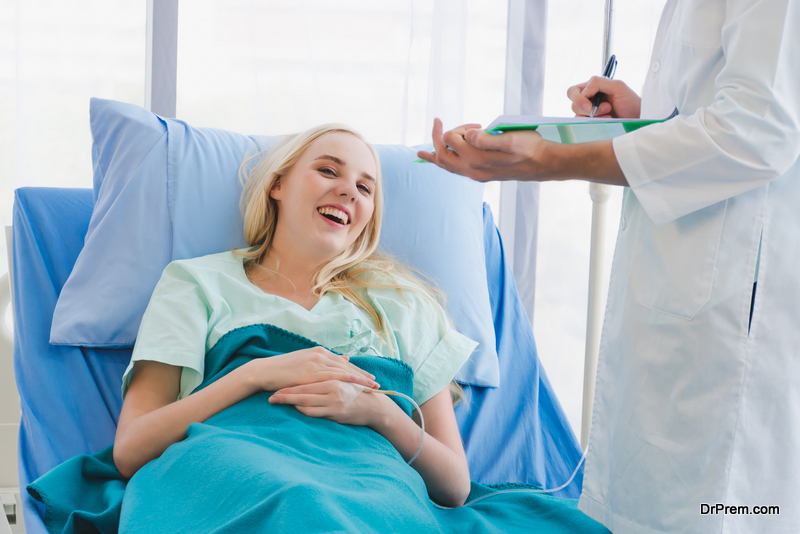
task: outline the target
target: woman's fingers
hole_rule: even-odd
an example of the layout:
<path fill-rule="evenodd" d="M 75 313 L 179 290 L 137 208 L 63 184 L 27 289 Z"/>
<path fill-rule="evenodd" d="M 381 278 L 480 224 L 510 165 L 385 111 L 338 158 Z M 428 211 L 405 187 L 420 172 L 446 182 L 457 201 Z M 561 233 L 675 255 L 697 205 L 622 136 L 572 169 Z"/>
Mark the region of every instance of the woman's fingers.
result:
<path fill-rule="evenodd" d="M 344 408 L 349 404 L 362 392 L 363 388 L 350 382 L 344 382 L 336 380 L 320 382 L 286 388 L 276 391 L 270 398 L 270 402 L 277 404 L 289 404 L 300 407 L 324 406 Z"/>
<path fill-rule="evenodd" d="M 271 404 L 289 405 L 306 415 L 312 417 L 326 418 L 340 423 L 361 426 L 372 424 L 381 411 L 378 406 L 385 405 L 382 395 L 362 395 L 364 388 L 351 382 L 333 380 L 322 382 L 285 388 L 274 393 L 269 399 Z"/>
<path fill-rule="evenodd" d="M 375 380 L 375 376 L 350 363 L 344 366 L 337 366 L 329 367 L 326 372 L 326 380 L 340 380 L 350 382 L 355 382 L 363 385 L 367 387 L 375 388 L 380 387 Z"/>
<path fill-rule="evenodd" d="M 358 373 L 353 373 L 346 370 L 334 369 L 320 375 L 323 381 L 336 380 L 355 383 L 371 388 L 378 389 L 380 386 L 374 379 L 366 377 L 362 374 Z"/>
<path fill-rule="evenodd" d="M 329 392 L 328 381 L 324 382 L 316 382 L 289 387 L 283 388 L 273 393 L 270 398 L 270 402 L 284 404 L 319 405 L 320 398 Z"/>
<path fill-rule="evenodd" d="M 354 364 L 349 361 L 349 356 L 345 355 L 339 355 L 320 347 L 323 352 L 328 358 L 333 364 L 333 368 L 338 369 L 350 374 L 356 375 L 361 378 L 357 381 L 361 382 L 365 379 L 371 383 L 374 382 L 375 376 Z"/>

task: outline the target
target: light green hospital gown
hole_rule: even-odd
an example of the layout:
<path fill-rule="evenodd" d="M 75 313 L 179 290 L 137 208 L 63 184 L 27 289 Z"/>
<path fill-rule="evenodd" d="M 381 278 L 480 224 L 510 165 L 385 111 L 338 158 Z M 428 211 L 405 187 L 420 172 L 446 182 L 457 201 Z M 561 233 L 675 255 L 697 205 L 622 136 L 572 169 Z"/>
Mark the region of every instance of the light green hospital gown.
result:
<path fill-rule="evenodd" d="M 328 291 L 310 311 L 283 297 L 266 293 L 248 280 L 244 270 L 242 258 L 231 251 L 187 260 L 174 261 L 167 266 L 155 289 L 141 323 L 131 360 L 123 378 L 123 396 L 127 389 L 133 364 L 140 360 L 151 360 L 182 367 L 179 399 L 188 395 L 203 381 L 205 355 L 226 332 L 251 324 L 270 324 L 307 338 L 333 351 L 352 356 L 378 356 L 399 358 L 410 366 L 414 373 L 414 400 L 420 405 L 446 387 L 477 345 L 450 327 L 440 306 L 415 291 L 371 288 L 363 291 L 387 324 L 390 345 L 381 338 L 369 314 L 337 293 Z"/>

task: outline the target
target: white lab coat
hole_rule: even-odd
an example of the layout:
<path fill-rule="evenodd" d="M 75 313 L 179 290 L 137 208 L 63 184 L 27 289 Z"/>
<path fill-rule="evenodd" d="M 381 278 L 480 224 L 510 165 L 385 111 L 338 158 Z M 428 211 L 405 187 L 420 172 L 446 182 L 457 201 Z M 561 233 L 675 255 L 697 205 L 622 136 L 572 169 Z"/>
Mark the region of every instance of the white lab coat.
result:
<path fill-rule="evenodd" d="M 579 508 L 618 534 L 666 532 L 685 533 L 800 533 L 800 183 L 800 0 L 667 0 L 642 98 L 642 118 L 665 118 L 677 107 L 680 116 L 613 140 L 614 151 L 630 186 L 625 192 L 601 344 L 588 455 Z M 751 515 L 702 514 L 703 505 L 747 506 Z M 760 241 L 760 265 L 751 329 L 748 323 Z M 779 506 L 780 515 L 754 515 L 760 506 Z"/>

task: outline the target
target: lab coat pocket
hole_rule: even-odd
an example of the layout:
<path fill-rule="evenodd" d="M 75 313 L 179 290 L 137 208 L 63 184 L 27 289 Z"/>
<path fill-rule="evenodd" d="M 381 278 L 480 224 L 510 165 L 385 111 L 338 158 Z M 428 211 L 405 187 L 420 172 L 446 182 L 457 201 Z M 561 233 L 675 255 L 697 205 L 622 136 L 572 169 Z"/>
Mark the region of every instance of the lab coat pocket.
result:
<path fill-rule="evenodd" d="M 710 299 L 716 267 L 716 263 L 727 205 L 727 201 L 723 201 L 660 226 L 656 226 L 645 216 L 639 227 L 631 262 L 630 283 L 633 297 L 636 303 L 647 308 L 685 319 L 692 319 Z"/>

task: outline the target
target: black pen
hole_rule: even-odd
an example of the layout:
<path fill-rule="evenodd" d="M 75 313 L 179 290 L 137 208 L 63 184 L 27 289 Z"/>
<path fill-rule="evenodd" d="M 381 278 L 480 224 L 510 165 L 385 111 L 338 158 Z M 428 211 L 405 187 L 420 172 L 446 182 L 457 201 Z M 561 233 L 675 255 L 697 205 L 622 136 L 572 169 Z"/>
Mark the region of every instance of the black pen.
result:
<path fill-rule="evenodd" d="M 616 69 L 617 61 L 615 55 L 612 54 L 608 59 L 603 72 L 602 76 L 609 79 L 613 78 Z M 595 96 L 593 102 L 593 107 L 589 116 L 590 117 L 594 117 L 600 104 L 602 100 L 603 93 L 599 92 Z"/>

